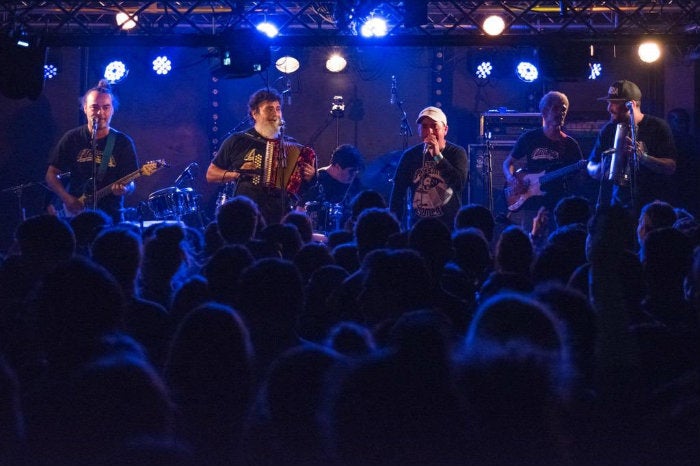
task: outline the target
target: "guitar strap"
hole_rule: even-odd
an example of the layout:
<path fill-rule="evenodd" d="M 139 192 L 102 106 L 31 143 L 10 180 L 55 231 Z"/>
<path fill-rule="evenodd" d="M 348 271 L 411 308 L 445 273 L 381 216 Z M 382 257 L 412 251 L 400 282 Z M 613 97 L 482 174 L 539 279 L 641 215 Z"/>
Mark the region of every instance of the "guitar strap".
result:
<path fill-rule="evenodd" d="M 99 180 L 101 180 L 105 173 L 107 169 L 112 153 L 115 143 L 116 138 L 115 133 L 110 131 L 105 144 L 105 148 L 103 152 L 101 163 L 98 171 L 97 178 Z"/>

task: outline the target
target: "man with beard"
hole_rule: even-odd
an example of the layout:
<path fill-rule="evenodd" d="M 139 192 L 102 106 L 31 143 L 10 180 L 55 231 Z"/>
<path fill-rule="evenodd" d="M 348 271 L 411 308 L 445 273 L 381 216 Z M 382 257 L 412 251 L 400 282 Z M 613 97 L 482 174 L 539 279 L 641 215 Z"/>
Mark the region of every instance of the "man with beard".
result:
<path fill-rule="evenodd" d="M 209 183 L 236 183 L 232 195 L 244 195 L 255 201 L 266 224 L 279 223 L 281 219 L 301 198 L 303 194 L 310 186 L 315 174 L 315 154 L 312 148 L 300 144 L 283 134 L 284 121 L 282 117 L 281 96 L 274 88 L 263 88 L 252 94 L 248 102 L 249 111 L 254 123 L 253 127 L 245 131 L 233 134 L 224 140 L 219 150 L 209 166 L 205 177 Z"/>
<path fill-rule="evenodd" d="M 607 95 L 597 100 L 607 101 L 607 110 L 610 115 L 610 121 L 600 130 L 597 140 L 589 158 L 588 171 L 592 177 L 601 181 L 600 192 L 597 208 L 603 208 L 610 205 L 620 205 L 629 209 L 636 219 L 643 206 L 654 200 L 674 202 L 675 196 L 672 178 L 676 168 L 676 150 L 671 130 L 666 121 L 657 117 L 644 114 L 641 110 L 641 91 L 635 83 L 625 80 L 618 80 L 611 85 Z M 628 134 L 615 149 L 615 142 L 618 125 L 621 125 L 620 131 L 627 131 Z M 616 158 L 613 168 L 614 175 L 610 177 L 610 164 L 614 156 Z M 635 141 L 633 141 L 631 127 L 632 121 L 635 128 Z M 634 164 L 634 151 L 638 164 Z"/>

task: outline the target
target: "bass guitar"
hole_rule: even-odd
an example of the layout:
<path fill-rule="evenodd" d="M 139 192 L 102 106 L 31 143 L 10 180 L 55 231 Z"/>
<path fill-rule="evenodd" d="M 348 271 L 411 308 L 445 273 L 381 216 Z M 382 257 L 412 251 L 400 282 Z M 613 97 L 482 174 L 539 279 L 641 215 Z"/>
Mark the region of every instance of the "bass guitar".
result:
<path fill-rule="evenodd" d="M 141 176 L 149 176 L 162 168 L 169 166 L 164 159 L 150 161 L 145 163 L 139 169 L 96 191 L 94 196 L 85 189 L 83 194 L 78 198 L 84 206 L 89 206 L 111 193 L 111 186 L 114 184 L 121 184 L 125 185 L 133 181 Z M 55 210 L 57 216 L 65 218 L 70 218 L 76 215 L 68 210 L 64 204 Z M 92 187 L 92 178 L 86 182 L 85 187 Z"/>
<path fill-rule="evenodd" d="M 541 190 L 541 184 L 547 183 L 575 172 L 581 169 L 587 165 L 587 160 L 583 159 L 575 163 L 548 173 L 542 172 L 535 174 L 528 173 L 522 169 L 515 172 L 515 180 L 507 185 L 505 189 L 505 194 L 507 205 L 507 209 L 512 212 L 519 210 L 522 206 L 530 197 L 537 196 L 542 196 L 547 193 Z"/>

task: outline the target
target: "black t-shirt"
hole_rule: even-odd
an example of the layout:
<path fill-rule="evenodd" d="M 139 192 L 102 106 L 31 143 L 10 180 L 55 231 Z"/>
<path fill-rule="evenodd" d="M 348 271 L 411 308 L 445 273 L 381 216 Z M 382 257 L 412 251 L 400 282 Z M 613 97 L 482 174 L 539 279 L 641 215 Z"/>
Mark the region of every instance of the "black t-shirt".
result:
<path fill-rule="evenodd" d="M 676 159 L 676 148 L 670 128 L 664 120 L 650 115 L 644 115 L 638 126 L 636 137 L 638 141 L 643 141 L 646 145 L 648 154 L 654 157 Z M 636 210 L 655 200 L 660 200 L 673 203 L 676 197 L 672 176 L 656 173 L 640 163 L 637 178 L 637 195 Z M 632 195 L 630 186 L 617 186 L 607 179 L 608 175 L 606 170 L 600 194 L 599 205 L 606 205 L 613 204 L 632 207 Z M 603 151 L 613 148 L 617 124 L 609 121 L 601 130 L 589 158 L 593 162 L 600 163 Z"/>
<path fill-rule="evenodd" d="M 61 138 L 52 152 L 49 164 L 63 172 L 71 172 L 69 184 L 67 188 L 69 193 L 77 197 L 92 193 L 92 186 L 93 164 L 91 131 L 84 125 L 68 131 Z M 96 165 L 94 169 L 98 172 L 97 183 L 97 190 L 106 187 L 135 171 L 139 168 L 135 147 L 133 141 L 128 135 L 111 128 L 109 133 L 114 135 L 115 141 L 110 160 L 103 175 L 99 176 L 100 166 L 108 137 L 98 138 L 96 145 Z M 98 200 L 97 207 L 103 210 L 115 219 L 119 219 L 121 215 L 120 209 L 123 205 L 123 196 L 115 196 L 110 193 Z"/>
<path fill-rule="evenodd" d="M 583 159 L 582 153 L 578 142 L 569 136 L 565 136 L 562 140 L 553 140 L 547 137 L 542 128 L 524 132 L 516 142 L 511 152 L 511 156 L 518 161 L 524 159 L 524 169 L 531 174 L 550 174 L 554 171 L 571 165 Z M 578 171 L 574 171 L 570 176 L 560 176 L 540 186 L 545 193 L 544 197 L 533 197 L 528 200 L 529 208 L 536 208 L 533 204 L 537 203 L 553 208 L 558 200 L 576 191 L 571 185 Z"/>

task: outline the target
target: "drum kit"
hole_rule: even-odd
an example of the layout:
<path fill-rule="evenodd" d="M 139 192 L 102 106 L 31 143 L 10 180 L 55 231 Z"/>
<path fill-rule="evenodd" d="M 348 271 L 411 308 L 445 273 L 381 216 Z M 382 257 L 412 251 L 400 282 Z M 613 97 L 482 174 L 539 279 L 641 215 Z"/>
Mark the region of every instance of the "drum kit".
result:
<path fill-rule="evenodd" d="M 173 186 L 164 188 L 151 193 L 147 199 L 147 204 L 154 217 L 158 220 L 174 220 L 179 222 L 187 215 L 200 213 L 200 202 L 202 196 L 191 187 L 184 187 L 185 181 L 194 179 L 198 164 L 194 162 L 189 165 L 175 181 Z"/>
<path fill-rule="evenodd" d="M 313 201 L 304 203 L 304 211 L 311 220 L 313 230 L 320 233 L 327 234 L 335 230 L 339 230 L 343 228 L 344 207 L 342 203 L 336 203 Z"/>

